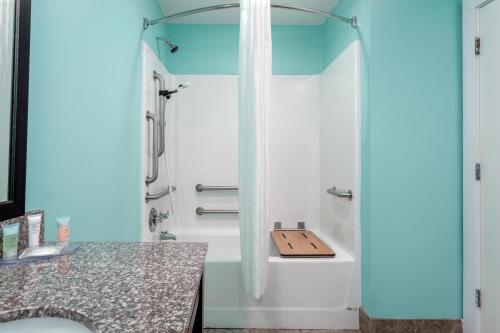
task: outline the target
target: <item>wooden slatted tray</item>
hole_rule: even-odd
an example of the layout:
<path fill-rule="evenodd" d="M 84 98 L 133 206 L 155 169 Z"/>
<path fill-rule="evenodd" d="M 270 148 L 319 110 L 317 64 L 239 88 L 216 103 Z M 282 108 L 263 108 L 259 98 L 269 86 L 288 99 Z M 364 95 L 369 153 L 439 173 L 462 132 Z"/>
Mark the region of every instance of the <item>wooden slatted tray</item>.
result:
<path fill-rule="evenodd" d="M 278 229 L 270 233 L 279 252 L 282 257 L 335 257 L 335 252 L 312 232 L 300 229 L 294 230 L 280 230 Z"/>

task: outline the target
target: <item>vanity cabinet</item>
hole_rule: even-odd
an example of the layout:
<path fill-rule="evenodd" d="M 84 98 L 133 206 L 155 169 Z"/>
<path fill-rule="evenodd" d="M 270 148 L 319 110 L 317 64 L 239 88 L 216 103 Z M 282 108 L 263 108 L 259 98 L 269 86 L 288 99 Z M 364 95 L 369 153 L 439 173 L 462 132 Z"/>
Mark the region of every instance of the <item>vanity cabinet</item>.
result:
<path fill-rule="evenodd" d="M 203 275 L 200 281 L 200 283 L 197 294 L 196 299 L 193 306 L 192 311 L 189 327 L 187 333 L 203 333 Z"/>

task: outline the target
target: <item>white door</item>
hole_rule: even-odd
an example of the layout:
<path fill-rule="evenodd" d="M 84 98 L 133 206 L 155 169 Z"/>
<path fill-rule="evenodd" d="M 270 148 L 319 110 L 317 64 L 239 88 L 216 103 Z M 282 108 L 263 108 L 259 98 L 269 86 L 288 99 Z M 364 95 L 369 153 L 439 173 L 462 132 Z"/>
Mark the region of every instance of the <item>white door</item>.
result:
<path fill-rule="evenodd" d="M 500 332 L 500 0 L 495 0 L 485 4 L 478 9 L 478 34 L 481 40 L 479 60 L 479 151 L 481 167 L 480 198 L 481 234 L 481 294 L 480 325 L 482 333 Z"/>

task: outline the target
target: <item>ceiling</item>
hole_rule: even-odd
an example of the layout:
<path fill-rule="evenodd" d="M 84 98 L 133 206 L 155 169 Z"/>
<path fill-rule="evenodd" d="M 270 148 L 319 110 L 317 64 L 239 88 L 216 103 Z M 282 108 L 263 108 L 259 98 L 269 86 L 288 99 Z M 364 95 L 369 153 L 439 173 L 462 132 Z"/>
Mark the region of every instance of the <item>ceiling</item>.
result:
<path fill-rule="evenodd" d="M 238 9 L 225 9 L 192 15 L 178 19 L 170 23 L 197 24 L 239 24 L 239 13 Z M 321 24 L 325 21 L 324 17 L 303 12 L 299 12 L 282 9 L 272 9 L 272 24 L 295 25 L 317 25 Z M 240 2 L 238 0 L 158 0 L 165 15 L 169 15 L 193 9 L 215 5 Z M 290 5 L 315 9 L 331 13 L 339 0 L 271 0 L 272 3 Z"/>

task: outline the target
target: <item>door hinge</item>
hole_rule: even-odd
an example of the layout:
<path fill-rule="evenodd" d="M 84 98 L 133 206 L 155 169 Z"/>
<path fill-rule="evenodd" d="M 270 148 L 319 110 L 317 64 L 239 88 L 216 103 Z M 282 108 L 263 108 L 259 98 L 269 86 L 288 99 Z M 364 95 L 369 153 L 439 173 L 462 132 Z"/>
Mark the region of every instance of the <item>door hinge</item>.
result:
<path fill-rule="evenodd" d="M 481 167 L 480 163 L 475 163 L 475 177 L 476 181 L 480 181 L 481 179 Z"/>
<path fill-rule="evenodd" d="M 476 37 L 475 40 L 475 54 L 478 55 L 480 54 L 481 48 L 481 41 L 480 37 Z"/>
<path fill-rule="evenodd" d="M 482 307 L 481 306 L 481 291 L 480 289 L 476 289 L 475 292 L 475 306 L 478 308 Z"/>

